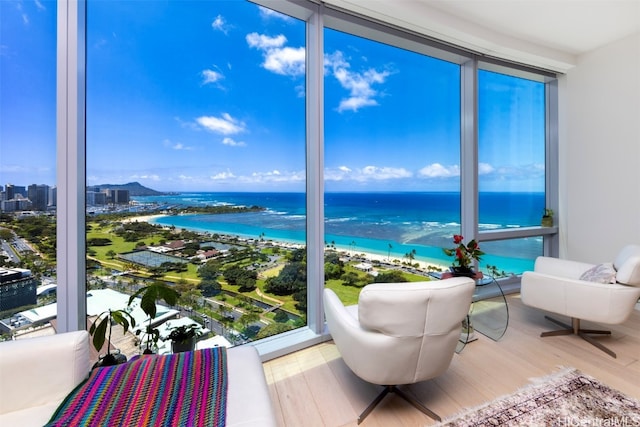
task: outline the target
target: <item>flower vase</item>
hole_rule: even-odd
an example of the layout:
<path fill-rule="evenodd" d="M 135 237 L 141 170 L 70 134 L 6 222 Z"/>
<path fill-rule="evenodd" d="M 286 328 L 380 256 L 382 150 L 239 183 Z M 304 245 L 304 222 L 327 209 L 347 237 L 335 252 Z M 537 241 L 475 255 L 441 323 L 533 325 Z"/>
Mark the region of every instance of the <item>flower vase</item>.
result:
<path fill-rule="evenodd" d="M 196 346 L 196 337 L 190 337 L 183 341 L 172 341 L 171 345 L 172 347 L 172 351 L 174 354 L 177 353 L 190 351 L 194 351 Z"/>
<path fill-rule="evenodd" d="M 476 274 L 470 267 L 462 266 L 451 266 L 450 269 L 451 275 L 455 277 L 469 277 L 474 278 Z"/>

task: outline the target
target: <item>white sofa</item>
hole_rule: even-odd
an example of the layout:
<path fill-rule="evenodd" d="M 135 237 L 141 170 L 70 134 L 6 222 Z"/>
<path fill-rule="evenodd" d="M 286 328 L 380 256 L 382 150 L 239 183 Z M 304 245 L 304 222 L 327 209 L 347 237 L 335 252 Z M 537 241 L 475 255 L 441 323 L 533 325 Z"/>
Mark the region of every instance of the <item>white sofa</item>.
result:
<path fill-rule="evenodd" d="M 44 425 L 67 395 L 88 376 L 90 370 L 89 351 L 89 338 L 86 331 L 79 331 L 0 343 L 0 426 L 18 426 L 23 427 Z M 228 369 L 227 426 L 277 426 L 261 362 L 257 352 L 252 346 L 228 348 Z"/>

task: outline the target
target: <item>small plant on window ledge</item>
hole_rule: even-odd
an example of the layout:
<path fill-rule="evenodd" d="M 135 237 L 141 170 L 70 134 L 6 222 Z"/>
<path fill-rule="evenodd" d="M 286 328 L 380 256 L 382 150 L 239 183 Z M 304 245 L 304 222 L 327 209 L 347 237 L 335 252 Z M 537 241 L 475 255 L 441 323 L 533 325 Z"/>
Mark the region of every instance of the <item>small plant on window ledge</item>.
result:
<path fill-rule="evenodd" d="M 543 215 L 541 221 L 541 225 L 544 227 L 552 227 L 553 225 L 553 218 L 554 212 L 553 210 L 549 208 L 545 208 L 543 212 Z"/>

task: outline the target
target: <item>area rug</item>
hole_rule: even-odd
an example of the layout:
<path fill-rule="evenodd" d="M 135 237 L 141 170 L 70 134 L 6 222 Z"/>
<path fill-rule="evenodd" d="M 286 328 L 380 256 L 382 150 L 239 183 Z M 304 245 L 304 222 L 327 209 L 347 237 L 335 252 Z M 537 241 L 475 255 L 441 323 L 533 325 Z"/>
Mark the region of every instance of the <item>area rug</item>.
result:
<path fill-rule="evenodd" d="M 543 378 L 536 379 L 533 384 L 511 395 L 500 398 L 479 407 L 469 410 L 445 420 L 436 426 L 615 426 L 640 426 L 640 401 L 624 394 L 601 383 L 595 379 L 573 368 L 563 368 L 562 371 Z"/>

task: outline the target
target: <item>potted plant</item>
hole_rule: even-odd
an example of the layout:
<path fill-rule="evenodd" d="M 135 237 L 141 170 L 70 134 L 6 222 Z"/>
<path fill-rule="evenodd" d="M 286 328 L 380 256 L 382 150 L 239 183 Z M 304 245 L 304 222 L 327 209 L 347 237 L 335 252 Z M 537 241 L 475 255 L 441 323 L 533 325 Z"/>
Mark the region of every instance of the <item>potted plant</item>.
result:
<path fill-rule="evenodd" d="M 544 227 L 552 227 L 553 225 L 553 218 L 554 212 L 553 210 L 549 208 L 545 208 L 543 212 L 543 215 L 541 221 L 541 225 Z"/>
<path fill-rule="evenodd" d="M 450 267 L 451 273 L 455 276 L 464 276 L 473 277 L 477 274 L 472 270 L 472 262 L 474 260 L 479 262 L 484 252 L 480 250 L 479 244 L 474 239 L 465 244 L 463 243 L 464 238 L 460 235 L 453 235 L 453 241 L 456 246 L 453 248 L 443 248 L 444 253 L 448 256 L 454 256 L 454 264 Z"/>
<path fill-rule="evenodd" d="M 171 328 L 170 332 L 166 339 L 172 340 L 172 352 L 175 353 L 190 351 L 194 351 L 195 349 L 197 337 L 203 332 L 198 324 L 190 324 L 188 325 L 182 325 Z"/>
<path fill-rule="evenodd" d="M 160 337 L 160 331 L 151 325 L 156 316 L 157 312 L 156 302 L 162 300 L 172 306 L 176 304 L 179 297 L 179 293 L 175 289 L 161 282 L 155 282 L 140 289 L 129 297 L 128 306 L 132 304 L 135 298 L 140 296 L 140 307 L 148 317 L 148 323 L 145 329 L 146 336 L 144 346 L 143 354 L 151 354 L 157 346 L 157 342 Z M 141 330 L 136 333 L 139 334 Z"/>
<path fill-rule="evenodd" d="M 94 322 L 89 329 L 89 333 L 92 337 L 92 342 L 96 351 L 100 352 L 106 340 L 107 342 L 107 353 L 99 358 L 94 367 L 105 366 L 111 366 L 126 362 L 127 360 L 126 356 L 117 350 L 111 353 L 111 336 L 113 324 L 120 324 L 123 328 L 123 332 L 126 333 L 130 327 L 135 327 L 135 320 L 127 310 L 110 310 L 110 309 L 99 314 Z"/>

